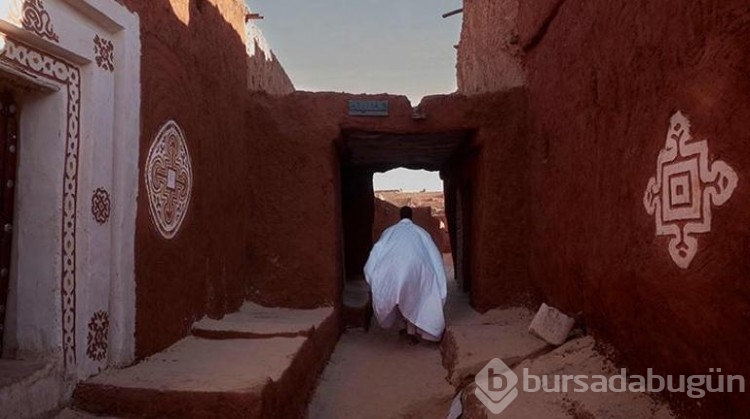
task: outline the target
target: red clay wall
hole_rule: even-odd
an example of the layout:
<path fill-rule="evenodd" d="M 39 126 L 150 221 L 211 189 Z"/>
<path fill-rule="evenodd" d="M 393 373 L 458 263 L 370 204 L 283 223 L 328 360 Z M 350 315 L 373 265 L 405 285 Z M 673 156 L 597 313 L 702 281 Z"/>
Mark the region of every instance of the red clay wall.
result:
<path fill-rule="evenodd" d="M 292 93 L 295 89 L 285 70 L 277 58 L 271 51 L 270 57 L 258 46 L 257 42 L 253 42 L 253 48 L 255 52 L 252 56 L 247 56 L 247 80 L 248 90 L 255 91 L 262 91 L 274 94 L 287 94 Z"/>
<path fill-rule="evenodd" d="M 471 224 L 472 245 L 470 249 L 472 285 L 471 292 L 473 305 L 481 311 L 494 307 L 515 304 L 519 302 L 533 303 L 537 301 L 534 287 L 529 285 L 529 243 L 528 239 L 529 221 L 526 215 L 529 210 L 528 167 L 529 159 L 525 119 L 527 104 L 521 90 L 517 89 L 508 93 L 514 100 L 488 110 L 493 113 L 502 108 L 502 113 L 484 117 L 483 127 L 477 134 L 478 143 L 482 145 L 481 152 L 477 158 L 478 166 L 472 174 L 474 181 L 470 193 L 472 213 Z"/>
<path fill-rule="evenodd" d="M 750 341 L 750 266 L 747 261 L 750 189 L 746 187 L 750 157 L 746 134 L 750 131 L 750 49 L 750 11 L 745 0 L 667 0 L 656 2 L 561 0 L 522 1 L 518 19 L 519 38 L 526 51 L 530 122 L 531 270 L 533 281 L 551 303 L 571 313 L 583 311 L 592 329 L 621 349 L 629 368 L 653 367 L 670 374 L 707 374 L 709 368 L 722 368 L 723 373 L 750 376 L 750 363 L 745 353 Z M 647 214 L 642 200 L 649 178 L 656 175 L 657 154 L 664 146 L 670 117 L 678 109 L 689 116 L 695 140 L 709 139 L 709 160 L 723 159 L 739 174 L 739 185 L 728 203 L 714 208 L 711 233 L 698 235 L 698 253 L 688 269 L 680 269 L 668 255 L 668 237 L 655 235 L 655 217 Z M 750 400 L 743 394 L 714 395 L 703 401 L 703 417 L 746 417 L 750 412 Z M 502 228 L 483 223 L 488 232 Z"/>
<path fill-rule="evenodd" d="M 263 156 L 247 166 L 249 171 L 245 190 L 254 204 L 247 212 L 250 247 L 246 261 L 250 274 L 248 298 L 261 304 L 305 308 L 335 304 L 338 299 L 343 267 L 341 246 L 343 239 L 341 224 L 339 169 L 334 141 L 339 135 L 336 117 L 341 113 L 327 96 L 304 93 L 295 93 L 288 96 L 251 95 L 247 100 L 246 130 L 253 134 L 246 139 L 249 149 L 249 156 Z"/>
<path fill-rule="evenodd" d="M 124 4 L 139 15 L 141 24 L 142 58 L 142 128 L 140 164 L 142 173 L 149 148 L 156 132 L 167 120 L 174 119 L 184 130 L 192 164 L 194 182 L 189 210 L 179 232 L 172 240 L 165 240 L 155 229 L 149 214 L 145 184 L 142 176 L 138 201 L 136 240 L 136 355 L 142 357 L 163 349 L 186 334 L 192 322 L 206 314 L 216 317 L 238 307 L 244 299 L 247 280 L 247 234 L 249 197 L 239 180 L 246 178 L 249 150 L 245 133 L 245 115 L 243 107 L 247 88 L 244 36 L 244 6 L 240 0 L 121 0 Z"/>
<path fill-rule="evenodd" d="M 520 0 L 465 0 L 461 36 L 458 48 L 457 75 L 458 92 L 468 95 L 496 91 L 523 86 L 525 82 L 525 77 L 521 62 L 522 51 L 519 44 L 516 23 Z"/>
<path fill-rule="evenodd" d="M 480 294 L 472 294 L 477 305 L 485 309 L 499 300 L 510 301 L 519 294 L 527 291 L 528 259 L 523 213 L 526 207 L 525 138 L 521 128 L 525 122 L 525 95 L 523 91 L 476 97 L 451 96 L 426 98 L 420 106 L 427 116 L 424 120 L 412 119 L 412 109 L 405 97 L 370 96 L 390 100 L 390 116 L 383 118 L 348 117 L 348 100 L 357 97 L 343 94 L 298 92 L 288 96 L 252 95 L 248 100 L 247 121 L 250 155 L 264 156 L 249 166 L 247 190 L 253 203 L 248 213 L 250 249 L 247 262 L 250 270 L 250 298 L 262 304 L 295 307 L 310 307 L 338 302 L 342 278 L 341 175 L 337 143 L 342 130 L 349 129 L 398 133 L 424 133 L 460 130 L 477 130 L 472 146 L 476 157 L 471 164 L 481 165 L 485 180 L 471 196 L 477 215 L 472 230 L 473 259 L 470 268 Z M 480 228 L 480 222 L 502 227 L 493 231 Z M 495 109 L 506 109 L 503 118 L 495 118 Z"/>

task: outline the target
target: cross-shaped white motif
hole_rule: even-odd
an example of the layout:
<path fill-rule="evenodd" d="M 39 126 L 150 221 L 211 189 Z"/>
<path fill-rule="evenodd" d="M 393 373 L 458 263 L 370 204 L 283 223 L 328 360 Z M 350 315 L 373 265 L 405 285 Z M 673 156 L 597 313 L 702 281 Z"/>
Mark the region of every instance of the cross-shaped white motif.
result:
<path fill-rule="evenodd" d="M 721 206 L 729 200 L 738 184 L 738 176 L 728 164 L 719 160 L 709 163 L 707 140 L 693 141 L 690 131 L 690 122 L 680 111 L 671 118 L 665 146 L 658 155 L 656 176 L 649 179 L 643 200 L 647 213 L 655 216 L 656 236 L 664 235 L 672 236 L 669 243 L 669 252 L 673 260 L 680 268 L 687 269 L 699 249 L 696 234 L 711 232 L 712 206 Z"/>

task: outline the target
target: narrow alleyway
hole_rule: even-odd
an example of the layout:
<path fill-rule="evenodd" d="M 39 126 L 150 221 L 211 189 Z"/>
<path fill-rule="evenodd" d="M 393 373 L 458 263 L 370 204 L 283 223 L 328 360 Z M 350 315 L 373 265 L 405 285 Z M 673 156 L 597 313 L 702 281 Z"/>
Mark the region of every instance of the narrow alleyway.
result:
<path fill-rule="evenodd" d="M 524 367 L 540 376 L 551 374 L 602 374 L 609 377 L 616 372 L 614 366 L 596 348 L 593 337 L 578 336 L 556 349 L 527 332 L 533 312 L 521 307 L 491 310 L 481 315 L 470 307 L 468 297 L 454 280 L 450 260 L 446 259 L 448 282 L 448 296 L 445 309 L 447 328 L 440 346 L 426 343 L 411 345 L 394 330 L 381 330 L 374 318 L 369 333 L 359 329 L 347 330 L 341 337 L 321 377 L 308 409 L 308 419 L 341 418 L 443 418 L 447 416 L 457 391 L 462 391 L 461 400 L 464 418 L 489 417 L 490 413 L 474 395 L 473 377 L 492 358 L 502 358 L 519 376 Z M 647 395 L 635 393 L 589 393 L 575 394 L 538 392 L 534 393 L 521 392 L 513 406 L 503 413 L 503 417 L 521 419 L 539 417 L 562 419 L 588 417 L 666 419 L 676 417 L 665 402 Z"/>
<path fill-rule="evenodd" d="M 426 0 L 379 2 L 213 0 L 0 0 L 0 419 L 189 418 L 253 419 L 423 418 L 484 419 L 502 409 L 501 419 L 634 419 L 750 418 L 746 381 L 750 380 L 750 186 L 750 0 L 587 1 L 583 0 Z M 383 330 L 372 314 L 399 306 L 413 325 L 441 342 L 415 344 L 396 330 Z M 385 236 L 398 245 L 376 246 L 378 236 L 405 217 L 428 233 Z M 438 256 L 429 240 L 450 260 L 447 305 Z M 396 171 L 401 185 L 379 186 L 375 178 Z M 411 182 L 402 170 L 430 174 L 430 182 Z"/>
<path fill-rule="evenodd" d="M 357 417 L 362 418 L 425 417 L 445 417 L 455 390 L 445 381 L 445 371 L 441 365 L 441 356 L 437 346 L 428 344 L 410 345 L 406 339 L 393 330 L 384 330 L 374 325 L 368 334 L 361 330 L 347 331 L 341 338 L 320 380 L 318 388 L 309 407 L 309 419 L 315 419 Z"/>
<path fill-rule="evenodd" d="M 450 407 L 455 391 L 446 379 L 446 371 L 443 366 L 439 345 L 424 342 L 413 346 L 395 330 L 382 330 L 374 317 L 369 333 L 359 329 L 347 330 L 341 337 L 320 379 L 318 387 L 309 406 L 309 419 L 357 417 L 362 418 L 408 418 L 445 417 Z M 467 296 L 461 292 L 452 277 L 451 261 L 447 259 L 446 266 L 449 276 L 446 309 L 446 322 L 460 318 L 473 311 L 469 306 Z"/>
<path fill-rule="evenodd" d="M 481 315 L 470 307 L 467 294 L 461 291 L 449 267 L 448 294 L 445 310 L 447 329 L 440 345 L 425 343 L 413 345 L 395 331 L 381 329 L 374 318 L 369 333 L 360 328 L 346 330 L 339 340 L 317 383 L 307 383 L 315 391 L 305 411 L 308 419 L 351 418 L 445 418 L 458 391 L 462 392 L 460 398 L 465 418 L 484 417 L 488 412 L 475 396 L 474 376 L 493 358 L 501 358 L 520 376 L 523 368 L 538 376 L 554 374 L 611 376 L 618 371 L 595 347 L 595 340 L 590 336 L 577 335 L 556 349 L 529 333 L 528 326 L 534 313 L 527 308 L 519 307 L 491 310 Z M 168 349 L 164 354 L 149 358 L 137 367 L 103 375 L 105 380 L 142 375 L 147 371 L 169 371 L 159 389 L 193 383 L 201 388 L 192 394 L 170 388 L 175 399 L 172 407 L 161 405 L 161 413 L 215 390 L 229 398 L 269 392 L 275 394 L 266 401 L 274 409 L 293 400 L 299 393 L 287 393 L 285 379 L 313 378 L 317 375 L 301 371 L 294 359 L 307 359 L 304 350 L 291 356 L 278 356 L 280 371 L 267 374 L 246 374 L 241 368 L 256 369 L 272 358 L 269 354 L 261 355 L 263 363 L 231 361 L 227 373 L 249 384 L 251 378 L 260 378 L 269 384 L 249 391 L 222 390 L 219 382 L 201 385 L 197 376 L 187 379 L 184 375 L 226 358 L 213 350 L 203 358 L 207 361 L 177 368 L 162 362 L 170 355 Z M 676 417 L 664 401 L 640 393 L 609 393 L 522 392 L 502 417 L 522 419 L 536 417 L 563 419 L 586 417 L 669 419 Z M 325 331 L 321 318 L 313 321 L 313 311 L 265 309 L 260 313 L 248 309 L 221 321 L 202 321 L 192 332 L 198 336 L 230 339 L 206 342 L 210 345 L 255 345 L 250 354 L 257 358 L 259 346 L 270 341 L 259 332 L 280 334 L 279 326 L 309 322 L 319 324 L 313 328 Z M 60 413 L 57 419 L 86 419 L 94 416 L 72 407 Z M 131 386 L 120 393 L 120 399 L 137 404 L 139 400 L 129 397 L 140 392 Z M 99 392 L 94 405 L 104 403 L 111 395 Z M 149 379 L 137 378 L 138 387 L 149 387 Z M 297 412 L 287 412 L 289 417 L 302 417 L 304 409 Z M 143 405 L 138 412 L 156 412 Z M 276 341 L 306 339 L 276 337 Z M 222 403 L 232 414 L 241 413 Z M 100 411 L 111 412 L 111 407 Z M 257 338 L 247 340 L 251 334 Z"/>

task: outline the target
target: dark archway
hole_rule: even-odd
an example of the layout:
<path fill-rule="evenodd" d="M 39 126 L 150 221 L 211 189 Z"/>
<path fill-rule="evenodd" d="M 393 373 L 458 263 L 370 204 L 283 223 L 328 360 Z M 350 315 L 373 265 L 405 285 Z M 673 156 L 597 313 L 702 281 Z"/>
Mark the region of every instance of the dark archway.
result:
<path fill-rule="evenodd" d="M 18 142 L 18 119 L 16 103 L 11 89 L 0 80 L 0 184 L 7 186 L 0 196 L 0 224 L 3 228 L 0 238 L 0 356 L 3 352 L 4 332 L 4 326 L 7 309 L 6 309 L 8 297 L 11 259 L 12 234 L 15 188 L 11 187 L 15 184 Z"/>
<path fill-rule="evenodd" d="M 477 151 L 471 148 L 474 131 L 452 131 L 432 133 L 394 133 L 352 130 L 343 130 L 339 142 L 339 150 L 341 166 L 341 196 L 344 251 L 344 291 L 345 309 L 349 299 L 360 305 L 363 301 L 360 295 L 354 295 L 362 292 L 363 268 L 373 244 L 372 232 L 375 213 L 373 187 L 373 174 L 401 167 L 418 170 L 438 171 L 443 182 L 446 212 L 451 244 L 454 254 L 454 265 L 457 279 L 465 290 L 469 290 L 471 282 L 468 269 L 470 253 L 467 248 L 470 241 L 466 235 L 470 231 L 471 215 L 471 190 L 474 177 L 471 172 Z M 355 325 L 361 321 L 352 322 L 347 322 Z"/>

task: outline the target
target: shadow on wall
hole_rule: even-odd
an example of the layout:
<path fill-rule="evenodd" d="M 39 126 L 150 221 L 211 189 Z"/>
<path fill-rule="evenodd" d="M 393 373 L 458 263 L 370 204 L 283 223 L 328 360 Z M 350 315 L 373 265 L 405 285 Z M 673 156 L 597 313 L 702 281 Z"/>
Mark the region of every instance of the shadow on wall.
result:
<path fill-rule="evenodd" d="M 247 178 L 249 153 L 245 132 L 245 115 L 243 107 L 236 105 L 245 101 L 248 84 L 248 60 L 243 36 L 246 8 L 240 0 L 150 0 L 119 0 L 140 17 L 142 45 L 142 131 L 140 147 L 140 173 L 144 173 L 147 153 L 156 133 L 165 122 L 173 120 L 183 129 L 193 168 L 193 183 L 190 201 L 183 224 L 173 239 L 163 238 L 154 226 L 149 213 L 147 192 L 139 193 L 136 233 L 136 356 L 142 358 L 165 348 L 186 335 L 194 321 L 206 315 L 216 318 L 239 308 L 244 300 L 249 276 L 247 266 L 248 243 L 247 230 L 250 195 L 238 192 L 238 179 Z M 140 191 L 147 191 L 141 177 Z"/>

